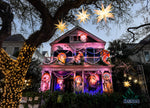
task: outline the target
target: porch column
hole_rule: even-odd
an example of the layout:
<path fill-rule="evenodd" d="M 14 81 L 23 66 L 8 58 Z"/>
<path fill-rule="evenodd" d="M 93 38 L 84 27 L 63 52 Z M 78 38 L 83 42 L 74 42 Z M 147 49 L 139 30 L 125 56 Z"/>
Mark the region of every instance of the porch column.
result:
<path fill-rule="evenodd" d="M 52 75 L 51 77 L 52 73 L 51 75 L 52 71 L 49 71 L 50 79 L 49 86 L 49 90 L 51 89 L 51 85 Z"/>
<path fill-rule="evenodd" d="M 84 71 L 82 69 L 82 80 L 83 78 L 82 85 L 82 93 L 84 93 Z"/>
<path fill-rule="evenodd" d="M 73 71 L 74 75 L 73 79 L 74 78 L 73 80 L 75 79 L 76 75 L 76 71 Z M 74 94 L 75 92 L 75 81 L 73 81 L 73 82 L 74 90 Z"/>

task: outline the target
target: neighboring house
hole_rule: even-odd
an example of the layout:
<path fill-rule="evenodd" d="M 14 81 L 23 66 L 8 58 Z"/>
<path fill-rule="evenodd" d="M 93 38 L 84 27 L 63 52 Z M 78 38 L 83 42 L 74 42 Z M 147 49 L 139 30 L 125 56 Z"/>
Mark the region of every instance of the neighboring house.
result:
<path fill-rule="evenodd" d="M 80 27 L 75 27 L 51 43 L 51 53 L 52 57 L 46 59 L 46 61 L 41 65 L 42 69 L 41 74 L 42 72 L 41 85 L 41 91 L 45 91 L 50 89 L 52 91 L 58 91 L 71 92 L 80 93 L 80 92 L 92 94 L 107 92 L 111 93 L 112 91 L 113 93 L 112 80 L 112 72 L 111 68 L 114 66 L 110 64 L 109 60 L 110 55 L 108 51 L 104 50 L 104 49 L 106 42 L 100 39 L 87 31 Z"/>
<path fill-rule="evenodd" d="M 150 64 L 150 35 L 147 36 L 138 43 L 136 44 L 131 44 L 127 46 L 131 46 L 129 48 L 133 50 L 134 51 L 134 55 L 131 55 L 130 57 L 132 61 L 142 64 Z"/>
<path fill-rule="evenodd" d="M 11 36 L 10 36 L 7 38 L 5 40 L 2 45 L 2 47 L 8 54 L 11 58 L 16 59 L 15 55 L 16 56 L 17 56 L 19 51 L 22 47 L 25 41 L 25 38 L 20 34 L 16 34 Z M 33 58 L 38 59 L 42 62 L 43 62 L 45 57 L 42 55 L 42 44 L 41 47 L 40 45 L 34 53 L 32 57 Z"/>

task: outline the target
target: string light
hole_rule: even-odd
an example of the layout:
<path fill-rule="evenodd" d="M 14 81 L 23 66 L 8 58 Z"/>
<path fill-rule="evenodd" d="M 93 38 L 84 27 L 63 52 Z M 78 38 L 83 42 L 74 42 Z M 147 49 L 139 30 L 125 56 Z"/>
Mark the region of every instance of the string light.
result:
<path fill-rule="evenodd" d="M 106 7 L 106 10 L 103 5 L 102 3 L 102 10 L 93 10 L 96 12 L 94 13 L 98 15 L 97 19 L 97 23 L 101 21 L 102 19 L 106 20 L 104 21 L 107 22 L 107 17 L 110 18 L 114 18 L 114 15 L 111 13 L 110 12 L 112 11 L 112 7 L 110 3 L 110 5 Z"/>
<path fill-rule="evenodd" d="M 67 27 L 66 23 L 63 23 L 62 19 L 60 23 L 60 21 L 57 22 L 59 23 L 54 25 L 56 25 L 56 29 L 57 28 L 62 32 L 64 32 L 64 29 L 67 29 Z"/>
<path fill-rule="evenodd" d="M 0 52 L 0 68 L 5 76 L 4 82 L 5 82 L 4 88 L 3 89 L 3 93 L 0 104 L 0 108 L 17 108 L 19 106 L 19 102 L 22 96 L 22 91 L 24 87 L 25 80 L 25 76 L 29 67 L 31 60 L 33 54 L 36 49 L 37 48 L 28 44 L 28 46 L 25 42 L 21 50 L 17 59 L 18 60 L 15 60 L 11 59 L 5 51 L 1 47 Z"/>
<path fill-rule="evenodd" d="M 86 20 L 91 18 L 89 18 L 90 14 L 87 14 L 87 10 L 83 11 L 85 10 L 82 8 L 82 12 L 78 11 L 79 14 L 76 14 L 77 18 L 78 16 L 77 20 L 80 20 L 80 24 L 81 22 L 85 23 L 83 22 L 88 21 Z"/>
<path fill-rule="evenodd" d="M 130 80 L 132 80 L 132 77 L 130 76 L 127 78 Z"/>
<path fill-rule="evenodd" d="M 139 81 L 136 79 L 135 78 L 134 83 L 137 83 Z"/>

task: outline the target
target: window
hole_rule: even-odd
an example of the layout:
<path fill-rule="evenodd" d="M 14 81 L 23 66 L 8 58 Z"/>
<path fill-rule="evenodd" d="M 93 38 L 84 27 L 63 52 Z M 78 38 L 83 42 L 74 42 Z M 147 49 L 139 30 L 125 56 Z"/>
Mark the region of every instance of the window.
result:
<path fill-rule="evenodd" d="M 19 52 L 19 47 L 15 47 L 14 49 L 13 56 L 17 57 Z"/>
<path fill-rule="evenodd" d="M 3 48 L 6 52 L 6 47 L 4 47 Z"/>
<path fill-rule="evenodd" d="M 146 62 L 150 62 L 150 55 L 149 51 L 144 51 L 145 60 Z"/>

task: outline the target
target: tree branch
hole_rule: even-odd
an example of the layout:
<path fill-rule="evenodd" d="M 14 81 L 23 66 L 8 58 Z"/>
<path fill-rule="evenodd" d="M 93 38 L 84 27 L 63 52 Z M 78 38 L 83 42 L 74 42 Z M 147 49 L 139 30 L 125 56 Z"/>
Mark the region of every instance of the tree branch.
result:
<path fill-rule="evenodd" d="M 129 27 L 127 30 L 128 32 L 132 34 L 132 38 L 133 38 L 132 42 L 136 41 L 135 40 L 135 33 L 130 30 L 133 29 L 138 29 L 145 26 L 149 26 L 150 24 L 150 23 L 146 23 L 148 24 L 143 24 L 139 26 L 133 27 Z"/>
<path fill-rule="evenodd" d="M 60 20 L 65 16 L 68 14 L 69 10 L 76 8 L 78 8 L 83 4 L 91 4 L 93 1 L 93 3 L 97 1 L 98 0 L 65 0 L 67 1 L 63 3 L 63 5 L 58 8 L 54 16 L 54 19 L 58 19 L 54 21 Z"/>

